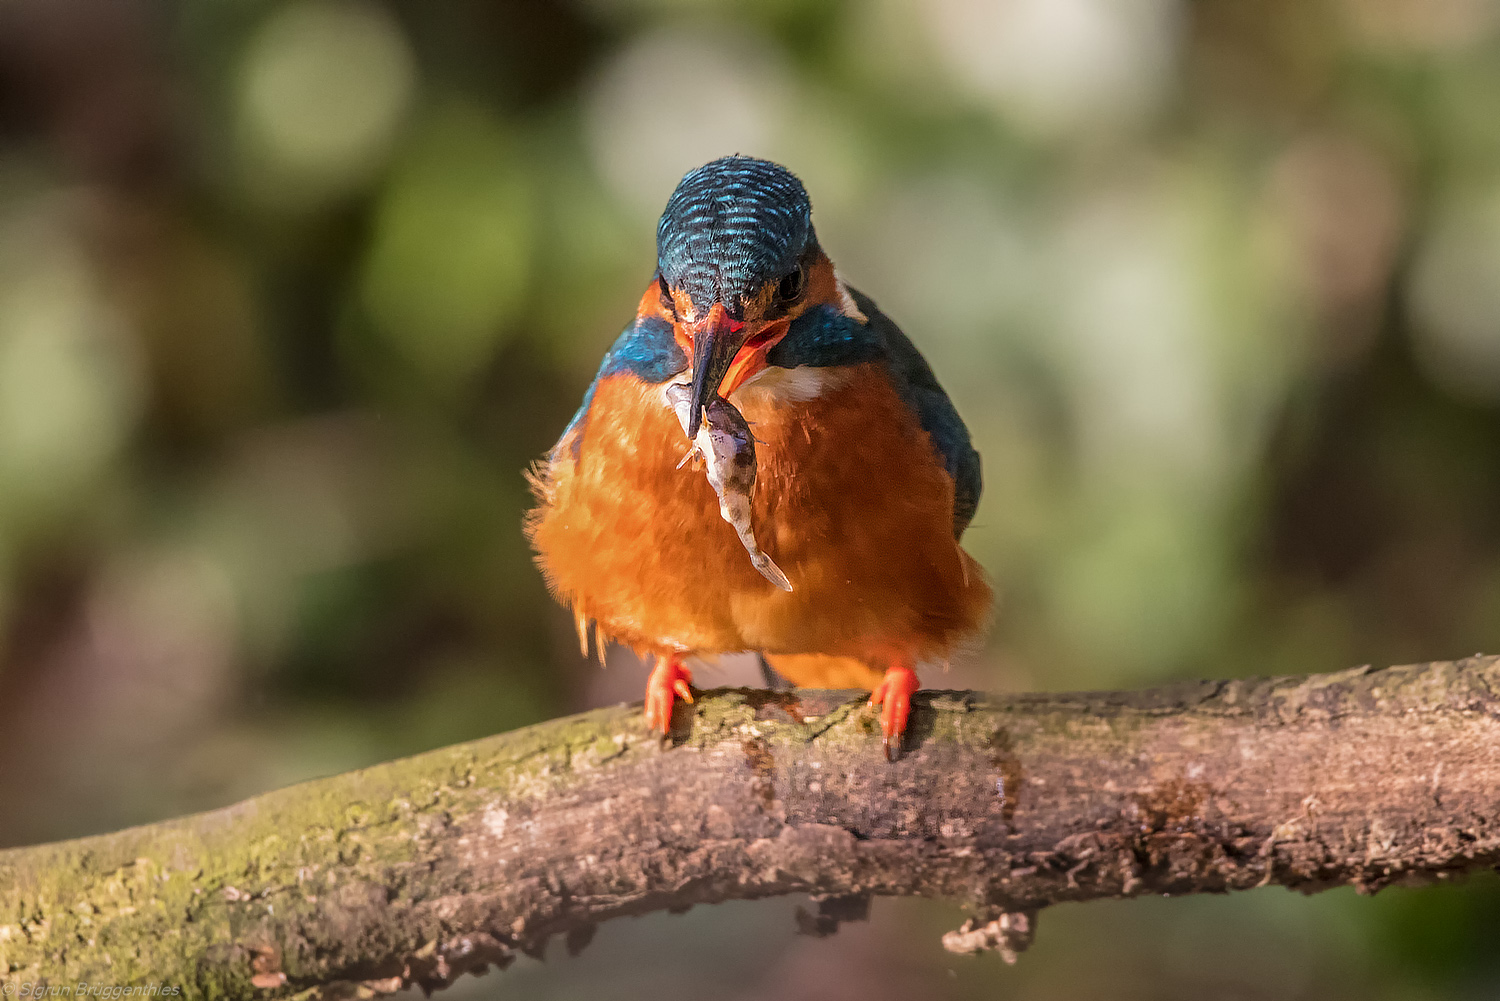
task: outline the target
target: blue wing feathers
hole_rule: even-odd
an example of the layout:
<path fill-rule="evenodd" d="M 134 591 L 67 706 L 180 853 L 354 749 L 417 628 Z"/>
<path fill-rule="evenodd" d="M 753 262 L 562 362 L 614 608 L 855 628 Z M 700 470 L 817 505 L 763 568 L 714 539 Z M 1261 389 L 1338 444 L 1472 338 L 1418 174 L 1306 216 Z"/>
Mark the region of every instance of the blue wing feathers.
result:
<path fill-rule="evenodd" d="M 897 387 L 915 411 L 923 428 L 927 431 L 955 484 L 954 514 L 954 535 L 959 538 L 972 520 L 982 491 L 982 471 L 979 453 L 973 448 L 969 431 L 925 359 L 909 338 L 864 295 L 853 291 L 856 303 L 869 320 L 869 327 L 880 334 L 886 348 L 886 356 Z"/>
<path fill-rule="evenodd" d="M 981 461 L 966 427 L 923 356 L 895 323 L 885 316 L 869 298 L 851 289 L 854 301 L 870 322 L 861 324 L 828 305 L 810 311 L 796 320 L 787 336 L 768 353 L 767 362 L 789 368 L 800 366 L 833 367 L 884 359 L 898 391 L 913 409 L 955 484 L 954 537 L 961 536 L 975 514 L 982 489 Z"/>

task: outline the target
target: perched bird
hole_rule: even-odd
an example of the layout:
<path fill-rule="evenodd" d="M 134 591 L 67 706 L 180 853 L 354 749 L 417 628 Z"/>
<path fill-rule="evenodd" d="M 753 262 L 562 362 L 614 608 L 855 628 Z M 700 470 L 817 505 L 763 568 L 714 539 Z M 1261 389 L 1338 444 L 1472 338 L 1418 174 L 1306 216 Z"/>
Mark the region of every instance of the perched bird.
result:
<path fill-rule="evenodd" d="M 988 616 L 991 592 L 979 565 L 958 544 L 980 498 L 980 461 L 965 426 L 917 348 L 868 298 L 844 284 L 815 236 L 807 192 L 793 173 L 764 160 L 732 155 L 693 170 L 682 179 L 667 204 L 657 229 L 657 269 L 632 321 L 607 354 L 577 413 L 531 478 L 538 505 L 528 516 L 526 529 L 553 593 L 573 611 L 586 656 L 590 622 L 598 645 L 616 641 L 656 660 L 644 699 L 647 723 L 666 732 L 676 698 L 692 702 L 688 658 L 755 650 L 798 686 L 867 688 L 880 716 L 887 756 L 898 754 L 920 663 L 939 661 L 980 630 Z M 752 433 L 753 492 L 721 505 L 714 491 L 734 476 L 709 477 L 682 463 L 707 426 L 732 448 L 745 422 Z M 731 507 L 749 510 L 753 540 L 730 525 Z M 757 543 L 789 591 L 747 556 Z"/>

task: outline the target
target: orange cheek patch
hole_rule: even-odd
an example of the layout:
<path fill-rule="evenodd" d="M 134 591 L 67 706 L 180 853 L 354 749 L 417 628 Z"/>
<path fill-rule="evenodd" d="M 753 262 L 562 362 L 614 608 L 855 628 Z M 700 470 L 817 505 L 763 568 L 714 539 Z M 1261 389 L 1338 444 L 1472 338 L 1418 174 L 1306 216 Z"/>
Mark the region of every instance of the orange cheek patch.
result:
<path fill-rule="evenodd" d="M 659 285 L 653 281 L 644 292 L 638 304 L 637 316 L 657 318 L 673 324 L 674 340 L 690 358 L 692 354 L 692 340 L 686 330 L 685 325 L 678 321 L 677 317 L 663 300 Z M 674 304 L 681 305 L 674 292 Z"/>

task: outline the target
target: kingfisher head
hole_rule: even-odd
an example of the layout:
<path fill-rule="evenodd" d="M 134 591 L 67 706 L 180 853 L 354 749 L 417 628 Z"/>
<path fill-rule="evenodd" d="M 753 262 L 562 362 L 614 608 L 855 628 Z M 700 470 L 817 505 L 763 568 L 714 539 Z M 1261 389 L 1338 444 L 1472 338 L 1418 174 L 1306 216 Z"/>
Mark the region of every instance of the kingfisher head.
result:
<path fill-rule="evenodd" d="M 787 332 L 791 321 L 811 305 L 835 296 L 837 281 L 830 263 L 819 247 L 811 220 L 811 204 L 802 183 L 778 164 L 745 156 L 728 156 L 688 172 L 671 195 L 657 229 L 658 267 L 654 307 L 673 324 L 675 338 L 692 360 L 692 414 L 688 436 L 696 436 L 704 407 L 716 393 L 726 397 L 766 367 L 766 354 Z M 654 295 L 649 289 L 643 308 Z"/>

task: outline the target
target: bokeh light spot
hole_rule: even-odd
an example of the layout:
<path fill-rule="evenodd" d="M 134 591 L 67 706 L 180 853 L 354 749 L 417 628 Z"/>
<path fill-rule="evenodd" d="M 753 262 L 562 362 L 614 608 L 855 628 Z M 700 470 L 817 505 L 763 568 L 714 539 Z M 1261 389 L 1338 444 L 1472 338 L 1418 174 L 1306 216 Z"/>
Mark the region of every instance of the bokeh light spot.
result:
<path fill-rule="evenodd" d="M 499 124 L 478 110 L 452 105 L 434 115 L 418 129 L 378 207 L 373 241 L 364 269 L 361 298 L 379 333 L 406 363 L 440 385 L 472 374 L 488 357 L 504 331 L 505 324 L 522 301 L 529 272 L 531 217 L 528 186 Z"/>
<path fill-rule="evenodd" d="M 115 454 L 131 431 L 140 401 L 139 366 L 128 330 L 105 297 L 83 254 L 60 221 L 61 198 L 40 198 L 0 221 L 0 515 L 23 516 L 43 511 L 86 486 Z"/>
<path fill-rule="evenodd" d="M 1166 90 L 1175 65 L 1178 6 L 1171 0 L 938 0 L 921 20 L 930 30 L 942 61 L 959 84 L 994 100 L 1020 123 L 1041 133 L 1081 133 L 1102 128 L 1111 131 L 1154 107 Z"/>
<path fill-rule="evenodd" d="M 317 193 L 336 194 L 369 175 L 382 159 L 410 101 L 415 77 L 414 62 L 399 28 L 386 11 L 368 4 L 314 1 L 286 5 L 268 20 L 251 42 L 242 65 L 239 96 L 244 140 L 254 166 L 268 170 L 252 186 L 277 201 L 297 202 Z"/>
<path fill-rule="evenodd" d="M 1429 376 L 1446 390 L 1461 397 L 1482 400 L 1500 399 L 1500 188 L 1486 193 L 1456 196 L 1438 215 L 1421 246 L 1412 276 L 1411 304 L 1417 358 Z"/>
<path fill-rule="evenodd" d="M 587 99 L 588 138 L 596 167 L 618 197 L 643 213 L 654 217 L 683 173 L 719 156 L 736 153 L 764 156 L 778 120 L 774 110 L 783 103 L 773 61 L 752 38 L 739 31 L 732 36 L 672 30 L 647 36 L 621 52 L 598 76 Z"/>

